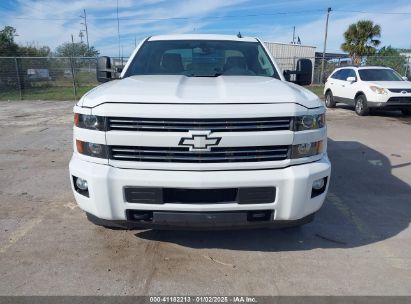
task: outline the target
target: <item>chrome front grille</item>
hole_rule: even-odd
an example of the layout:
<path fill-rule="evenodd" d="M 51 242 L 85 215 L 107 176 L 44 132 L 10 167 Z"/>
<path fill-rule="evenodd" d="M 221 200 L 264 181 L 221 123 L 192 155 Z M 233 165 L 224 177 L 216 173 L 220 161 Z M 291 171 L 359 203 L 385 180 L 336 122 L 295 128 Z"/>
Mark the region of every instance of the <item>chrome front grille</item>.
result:
<path fill-rule="evenodd" d="M 289 117 L 273 117 L 251 118 L 238 118 L 202 119 L 185 119 L 169 118 L 165 119 L 157 118 L 136 118 L 114 117 L 108 117 L 108 130 L 131 131 L 173 132 L 187 132 L 191 130 L 209 130 L 212 132 L 234 132 L 257 131 L 269 131 L 290 130 L 292 119 Z"/>
<path fill-rule="evenodd" d="M 212 163 L 235 162 L 251 162 L 274 161 L 278 161 L 287 159 L 289 155 L 289 145 L 281 146 L 265 146 L 243 147 L 217 147 L 211 148 L 211 151 L 189 151 L 189 148 L 183 147 L 147 147 L 125 146 L 110 146 L 110 159 L 122 161 L 147 162 L 194 163 Z"/>

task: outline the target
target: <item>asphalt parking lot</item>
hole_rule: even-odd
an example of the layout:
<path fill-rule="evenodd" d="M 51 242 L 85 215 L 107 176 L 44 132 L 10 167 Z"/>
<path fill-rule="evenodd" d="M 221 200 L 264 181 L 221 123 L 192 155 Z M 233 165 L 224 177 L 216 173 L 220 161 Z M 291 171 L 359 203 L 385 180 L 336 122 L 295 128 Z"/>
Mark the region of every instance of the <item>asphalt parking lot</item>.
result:
<path fill-rule="evenodd" d="M 351 110 L 342 107 L 328 111 L 329 155 L 333 165 L 333 173 L 328 197 L 314 222 L 299 229 L 197 232 L 140 230 L 134 231 L 111 230 L 95 226 L 86 220 L 85 214 L 75 205 L 69 184 L 68 164 L 72 149 L 72 102 L 21 101 L 17 102 L 0 102 L 0 295 L 199 295 L 411 295 L 411 132 L 411 117 L 404 117 L 396 113 L 379 113 L 373 116 L 359 117 Z"/>

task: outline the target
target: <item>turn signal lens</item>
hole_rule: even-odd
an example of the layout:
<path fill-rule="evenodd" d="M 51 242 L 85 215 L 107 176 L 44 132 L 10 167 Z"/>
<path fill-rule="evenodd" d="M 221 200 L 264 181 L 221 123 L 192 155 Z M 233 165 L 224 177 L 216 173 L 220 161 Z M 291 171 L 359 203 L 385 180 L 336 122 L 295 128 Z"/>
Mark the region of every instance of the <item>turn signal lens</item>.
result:
<path fill-rule="evenodd" d="M 76 140 L 76 146 L 77 150 L 79 153 L 84 154 L 84 150 L 83 145 L 84 142 L 80 141 L 81 140 Z"/>
<path fill-rule="evenodd" d="M 75 113 L 74 116 L 74 124 L 75 126 L 79 126 L 80 119 L 80 115 L 79 113 Z"/>
<path fill-rule="evenodd" d="M 294 145 L 292 147 L 291 158 L 294 159 L 313 156 L 316 155 L 323 153 L 324 145 L 323 141 L 317 141 L 319 142 L 305 143 Z"/>
<path fill-rule="evenodd" d="M 85 142 L 78 140 L 76 140 L 76 142 L 77 152 L 81 154 L 93 157 L 103 158 L 107 158 L 108 152 L 107 154 L 107 149 L 106 145 L 94 143 Z"/>

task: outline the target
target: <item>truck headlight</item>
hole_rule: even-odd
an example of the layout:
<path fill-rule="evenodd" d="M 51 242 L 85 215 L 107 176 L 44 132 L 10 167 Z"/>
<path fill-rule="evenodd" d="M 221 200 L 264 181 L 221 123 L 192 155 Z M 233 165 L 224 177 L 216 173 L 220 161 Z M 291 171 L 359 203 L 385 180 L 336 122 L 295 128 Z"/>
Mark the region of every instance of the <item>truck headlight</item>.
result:
<path fill-rule="evenodd" d="M 102 131 L 106 130 L 105 124 L 105 117 L 75 113 L 74 118 L 74 123 L 76 127 L 94 130 L 98 130 Z"/>
<path fill-rule="evenodd" d="M 76 146 L 78 153 L 89 156 L 94 157 L 103 158 L 107 158 L 108 154 L 106 145 L 87 142 L 76 140 Z"/>
<path fill-rule="evenodd" d="M 307 115 L 299 116 L 295 117 L 294 122 L 294 131 L 301 131 L 308 130 L 317 129 L 321 128 L 325 126 L 325 113 L 321 114 L 315 115 Z"/>
<path fill-rule="evenodd" d="M 317 141 L 319 142 L 305 143 L 294 145 L 292 146 L 291 157 L 293 159 L 308 157 L 320 154 L 324 151 L 323 150 L 324 146 L 323 141 Z"/>
<path fill-rule="evenodd" d="M 378 94 L 388 94 L 387 90 L 386 90 L 383 88 L 376 86 L 369 86 L 372 91 Z"/>

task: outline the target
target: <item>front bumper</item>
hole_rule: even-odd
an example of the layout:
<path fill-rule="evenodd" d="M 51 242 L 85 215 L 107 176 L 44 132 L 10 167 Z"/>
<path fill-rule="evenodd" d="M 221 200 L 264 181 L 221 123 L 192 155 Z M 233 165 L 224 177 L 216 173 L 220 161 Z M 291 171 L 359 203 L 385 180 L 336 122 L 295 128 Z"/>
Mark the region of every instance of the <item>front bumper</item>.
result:
<path fill-rule="evenodd" d="M 314 213 L 297 220 L 247 221 L 248 212 L 239 211 L 235 212 L 167 212 L 162 211 L 158 212 L 153 212 L 155 218 L 161 218 L 152 222 L 145 221 L 125 220 L 105 220 L 97 217 L 87 212 L 87 218 L 94 224 L 105 227 L 125 229 L 142 229 L 146 228 L 166 230 L 177 230 L 189 228 L 191 230 L 229 230 L 245 228 L 284 228 L 297 226 L 309 223 L 314 219 Z"/>
<path fill-rule="evenodd" d="M 391 95 L 385 96 L 387 95 L 381 95 L 376 98 L 372 99 L 372 100 L 367 102 L 368 106 L 369 107 L 374 108 L 395 109 L 411 109 L 411 94 L 401 95 L 396 94 L 395 96 Z"/>
<path fill-rule="evenodd" d="M 268 225 L 285 221 L 291 221 L 300 220 L 316 212 L 323 203 L 327 192 L 331 170 L 330 162 L 326 156 L 315 162 L 278 169 L 227 171 L 175 171 L 122 169 L 102 164 L 98 164 L 82 160 L 74 153 L 70 163 L 70 178 L 74 195 L 79 207 L 98 219 L 114 221 L 120 221 L 131 220 L 127 215 L 134 210 L 139 210 L 163 213 L 175 212 L 179 213 L 188 212 L 196 214 L 238 212 L 243 213 L 259 210 L 272 211 L 270 219 L 263 224 Z M 182 204 L 178 203 L 152 204 L 130 203 L 125 201 L 124 190 L 126 186 L 187 188 L 198 189 L 252 187 L 276 187 L 276 198 L 272 203 L 254 204 L 221 203 L 217 204 Z M 80 194 L 74 189 L 73 176 L 88 180 L 89 197 Z M 329 177 L 324 193 L 311 198 L 313 180 Z M 211 221 L 214 227 L 220 223 Z"/>

